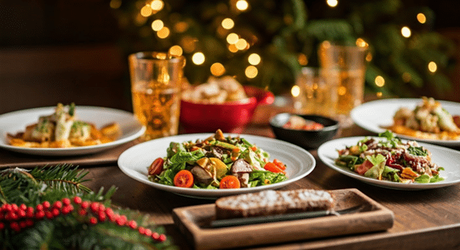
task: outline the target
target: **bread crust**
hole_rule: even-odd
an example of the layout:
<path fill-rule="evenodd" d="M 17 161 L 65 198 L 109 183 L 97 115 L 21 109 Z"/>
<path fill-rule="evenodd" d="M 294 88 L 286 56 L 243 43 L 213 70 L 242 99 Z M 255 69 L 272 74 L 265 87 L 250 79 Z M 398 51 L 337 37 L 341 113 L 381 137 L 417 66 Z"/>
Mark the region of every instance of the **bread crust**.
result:
<path fill-rule="evenodd" d="M 310 211 L 333 210 L 334 202 L 333 196 L 330 192 L 322 190 L 304 189 L 299 189 L 297 190 L 279 191 L 269 190 L 253 193 L 231 196 L 220 198 L 215 202 L 216 215 L 216 219 L 224 219 L 248 217 L 263 216 Z"/>

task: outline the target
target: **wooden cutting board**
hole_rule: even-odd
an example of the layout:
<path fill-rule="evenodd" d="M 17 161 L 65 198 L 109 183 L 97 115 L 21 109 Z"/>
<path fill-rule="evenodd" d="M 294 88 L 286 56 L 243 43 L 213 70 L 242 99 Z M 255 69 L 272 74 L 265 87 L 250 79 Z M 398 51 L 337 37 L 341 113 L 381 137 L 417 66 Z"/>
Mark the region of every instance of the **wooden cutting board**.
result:
<path fill-rule="evenodd" d="M 215 204 L 210 204 L 177 208 L 173 210 L 173 218 L 176 225 L 196 249 L 215 249 L 225 247 L 230 248 L 264 244 L 269 244 L 317 238 L 387 230 L 393 226 L 394 217 L 393 212 L 365 195 L 357 189 L 343 189 L 339 190 L 330 190 L 335 198 L 335 210 L 345 209 L 361 205 L 360 210 L 353 213 L 341 215 L 332 215 L 314 218 L 249 225 L 218 228 L 212 228 L 210 225 L 211 221 L 215 219 Z"/>

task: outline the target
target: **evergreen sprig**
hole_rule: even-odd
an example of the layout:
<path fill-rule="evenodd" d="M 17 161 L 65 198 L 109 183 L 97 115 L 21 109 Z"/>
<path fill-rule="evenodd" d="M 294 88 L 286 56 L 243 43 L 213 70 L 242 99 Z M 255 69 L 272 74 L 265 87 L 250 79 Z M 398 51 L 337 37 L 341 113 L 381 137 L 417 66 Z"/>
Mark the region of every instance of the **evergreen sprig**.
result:
<path fill-rule="evenodd" d="M 69 165 L 65 164 L 52 167 L 38 167 L 31 170 L 16 168 L 7 169 L 0 171 L 0 249 L 143 249 L 147 250 L 156 249 L 176 249 L 171 239 L 166 237 L 164 228 L 156 225 L 149 216 L 138 212 L 113 206 L 110 199 L 117 189 L 112 186 L 107 192 L 102 188 L 95 192 L 83 185 L 88 172 Z"/>

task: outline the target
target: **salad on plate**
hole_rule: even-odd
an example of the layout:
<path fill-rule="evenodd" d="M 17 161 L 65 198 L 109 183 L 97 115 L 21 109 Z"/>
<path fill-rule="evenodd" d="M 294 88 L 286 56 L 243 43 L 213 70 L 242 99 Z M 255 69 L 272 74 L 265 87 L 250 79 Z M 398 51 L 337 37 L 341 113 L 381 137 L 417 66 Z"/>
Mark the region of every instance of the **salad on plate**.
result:
<path fill-rule="evenodd" d="M 379 139 L 366 137 L 353 146 L 347 146 L 343 149 L 338 150 L 339 157 L 335 160 L 335 164 L 339 166 L 348 168 L 358 174 L 370 178 L 394 182 L 407 183 L 432 183 L 444 180 L 438 173 L 444 169 L 431 161 L 431 152 L 419 144 L 415 141 L 408 141 L 404 142 L 389 131 L 379 134 Z"/>
<path fill-rule="evenodd" d="M 171 142 L 168 148 L 166 157 L 160 157 L 155 159 L 150 166 L 148 170 L 148 179 L 154 182 L 166 185 L 188 188 L 210 189 L 246 188 L 266 185 L 281 182 L 287 179 L 286 172 L 286 165 L 276 159 L 269 161 L 270 154 L 243 138 L 229 136 L 225 137 L 221 130 L 217 130 L 215 134 L 205 139 L 198 139 L 195 141 L 175 142 Z"/>

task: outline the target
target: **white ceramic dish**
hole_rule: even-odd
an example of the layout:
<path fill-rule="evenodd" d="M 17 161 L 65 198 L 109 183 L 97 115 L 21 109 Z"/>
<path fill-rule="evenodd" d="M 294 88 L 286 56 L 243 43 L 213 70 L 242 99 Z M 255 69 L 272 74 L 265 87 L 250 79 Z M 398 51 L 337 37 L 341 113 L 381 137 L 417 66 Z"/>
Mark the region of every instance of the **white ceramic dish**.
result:
<path fill-rule="evenodd" d="M 48 115 L 54 113 L 55 107 L 47 107 L 30 109 L 12 112 L 0 115 L 0 147 L 9 150 L 16 152 L 35 155 L 50 156 L 69 156 L 89 154 L 98 152 L 112 148 L 133 140 L 142 135 L 146 128 L 136 119 L 132 113 L 120 110 L 102 107 L 80 106 L 76 106 L 76 114 L 79 120 L 93 123 L 98 127 L 114 122 L 118 123 L 122 131 L 122 136 L 118 139 L 112 142 L 98 145 L 69 148 L 26 148 L 8 145 L 6 142 L 6 133 L 15 134 L 18 132 L 24 131 L 26 126 L 37 122 L 39 116 Z"/>
<path fill-rule="evenodd" d="M 446 180 L 434 183 L 412 183 L 408 184 L 379 180 L 362 176 L 345 167 L 339 167 L 334 162 L 338 155 L 337 151 L 348 146 L 356 145 L 358 141 L 363 139 L 366 137 L 348 137 L 329 141 L 321 145 L 318 150 L 318 155 L 322 162 L 331 168 L 338 172 L 348 176 L 373 185 L 391 189 L 406 190 L 415 190 L 439 188 L 457 184 L 460 183 L 460 151 L 455 150 L 425 143 L 418 143 L 432 152 L 432 161 L 445 169 L 446 170 L 440 172 L 440 176 Z M 377 137 L 376 137 L 376 139 L 382 139 Z"/>
<path fill-rule="evenodd" d="M 416 107 L 416 105 L 422 102 L 421 98 L 417 99 L 413 98 L 411 99 L 385 99 L 368 102 L 361 105 L 355 108 L 351 111 L 351 117 L 357 125 L 369 131 L 376 133 L 380 133 L 386 131 L 383 127 L 387 127 L 393 125 L 393 116 L 398 109 L 402 107 L 406 107 L 412 110 Z M 399 137 L 414 140 L 437 144 L 447 146 L 460 146 L 460 140 L 443 140 L 421 139 L 404 135 L 398 134 Z M 460 115 L 460 103 L 445 101 L 439 101 L 443 107 L 452 115 Z"/>
<path fill-rule="evenodd" d="M 154 159 L 166 156 L 166 150 L 169 146 L 170 142 L 175 142 L 194 141 L 198 139 L 204 139 L 212 135 L 203 133 L 201 134 L 187 134 L 157 139 L 139 144 L 128 149 L 121 154 L 118 160 L 118 167 L 128 176 L 138 181 L 151 186 L 155 188 L 185 196 L 214 199 L 219 197 L 259 191 L 267 189 L 277 189 L 294 182 L 306 176 L 312 172 L 316 164 L 314 157 L 307 151 L 295 145 L 280 140 L 251 135 L 239 135 L 243 138 L 263 149 L 270 154 L 270 160 L 277 159 L 281 160 L 287 166 L 286 170 L 288 178 L 286 181 L 269 185 L 249 188 L 214 190 L 185 188 L 170 186 L 152 182 L 148 179 L 147 170 Z"/>

